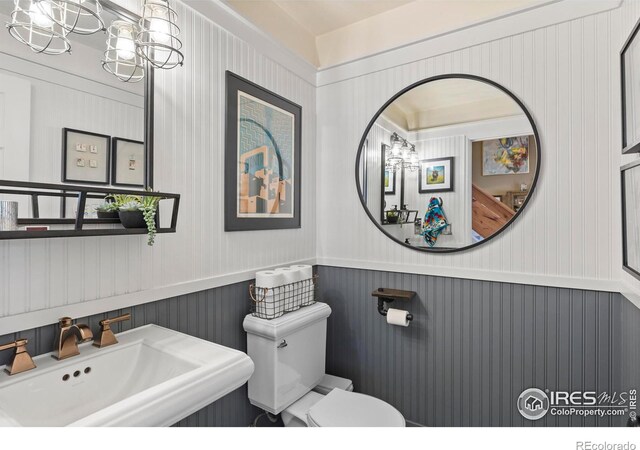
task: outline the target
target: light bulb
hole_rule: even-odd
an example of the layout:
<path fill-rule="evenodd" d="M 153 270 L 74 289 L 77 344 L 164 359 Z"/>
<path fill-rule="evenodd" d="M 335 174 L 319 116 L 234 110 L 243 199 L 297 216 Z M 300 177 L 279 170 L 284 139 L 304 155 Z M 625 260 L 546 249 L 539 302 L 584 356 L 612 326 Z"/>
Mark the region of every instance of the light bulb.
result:
<path fill-rule="evenodd" d="M 117 53 L 118 57 L 125 60 L 132 60 L 135 56 L 135 45 L 133 40 L 133 36 L 131 30 L 127 28 L 120 28 L 118 31 L 118 35 L 115 46 Z"/>
<path fill-rule="evenodd" d="M 419 158 L 416 152 L 414 151 L 412 151 L 410 155 L 410 162 L 412 165 L 416 165 L 418 162 Z"/>
<path fill-rule="evenodd" d="M 38 1 L 32 0 L 29 10 L 29 16 L 32 22 L 38 26 L 45 28 L 50 28 L 53 26 L 53 22 L 50 18 L 53 14 L 51 6 L 48 1 Z"/>
<path fill-rule="evenodd" d="M 149 25 L 150 35 L 153 41 L 157 43 L 166 44 L 170 43 L 171 39 L 171 31 L 166 9 L 162 7 L 154 7 L 150 18 L 149 19 Z"/>

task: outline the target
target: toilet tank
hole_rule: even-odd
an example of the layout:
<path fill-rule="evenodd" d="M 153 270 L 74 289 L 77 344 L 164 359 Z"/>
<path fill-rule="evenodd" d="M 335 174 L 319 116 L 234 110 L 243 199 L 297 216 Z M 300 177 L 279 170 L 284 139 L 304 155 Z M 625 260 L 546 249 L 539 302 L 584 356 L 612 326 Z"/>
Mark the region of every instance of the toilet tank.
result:
<path fill-rule="evenodd" d="M 247 333 L 247 353 L 255 365 L 255 370 L 248 383 L 248 394 L 251 404 L 277 415 L 308 392 L 320 382 L 325 374 L 326 330 L 327 319 L 331 313 L 330 307 L 326 304 L 318 302 L 272 320 L 261 319 L 250 315 L 246 316 L 243 323 L 244 329 Z"/>

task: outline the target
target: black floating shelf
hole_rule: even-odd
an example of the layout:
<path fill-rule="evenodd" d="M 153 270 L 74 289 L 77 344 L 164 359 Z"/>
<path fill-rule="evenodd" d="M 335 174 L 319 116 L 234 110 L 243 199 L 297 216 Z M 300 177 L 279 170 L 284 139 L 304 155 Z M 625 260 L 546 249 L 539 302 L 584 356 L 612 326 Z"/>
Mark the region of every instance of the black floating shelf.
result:
<path fill-rule="evenodd" d="M 156 214 L 157 234 L 174 233 L 176 229 L 180 197 L 180 194 L 124 189 L 114 187 L 105 188 L 63 184 L 57 184 L 26 182 L 9 180 L 0 180 L 0 194 L 20 195 L 30 197 L 31 201 L 32 218 L 18 218 L 18 225 L 40 225 L 55 226 L 72 225 L 74 229 L 61 229 L 41 231 L 28 231 L 24 230 L 10 231 L 0 231 L 0 240 L 99 236 L 122 235 L 140 235 L 148 233 L 146 228 L 98 228 L 99 225 L 115 225 L 120 224 L 120 219 L 103 219 L 85 218 L 84 215 L 87 198 L 103 198 L 108 194 L 120 194 L 153 197 L 158 197 L 162 200 L 173 200 L 170 227 L 160 227 L 158 223 L 158 213 Z M 39 197 L 58 197 L 66 200 L 72 198 L 77 200 L 76 216 L 72 218 L 41 218 L 39 214 Z M 84 228 L 85 225 L 91 225 L 91 228 Z"/>

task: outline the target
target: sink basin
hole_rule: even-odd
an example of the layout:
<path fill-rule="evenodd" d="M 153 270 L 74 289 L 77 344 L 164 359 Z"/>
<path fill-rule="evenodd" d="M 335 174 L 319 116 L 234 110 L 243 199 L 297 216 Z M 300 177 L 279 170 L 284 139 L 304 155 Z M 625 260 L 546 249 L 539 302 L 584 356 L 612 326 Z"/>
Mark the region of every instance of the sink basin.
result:
<path fill-rule="evenodd" d="M 245 353 L 155 325 L 147 325 L 117 334 L 118 344 L 100 349 L 88 343 L 80 345 L 80 355 L 63 361 L 56 360 L 48 354 L 35 357 L 36 369 L 12 376 L 0 373 L 0 426 L 170 426 L 246 383 L 254 371 L 253 362 Z"/>

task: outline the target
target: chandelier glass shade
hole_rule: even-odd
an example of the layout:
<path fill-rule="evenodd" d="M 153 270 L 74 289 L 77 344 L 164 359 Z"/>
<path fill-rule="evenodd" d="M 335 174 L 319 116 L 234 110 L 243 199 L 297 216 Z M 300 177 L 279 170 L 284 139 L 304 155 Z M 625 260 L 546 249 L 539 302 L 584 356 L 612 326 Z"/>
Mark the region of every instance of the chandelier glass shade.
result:
<path fill-rule="evenodd" d="M 62 11 L 57 3 L 51 0 L 15 0 L 10 22 L 7 26 L 10 35 L 20 42 L 27 45 L 33 52 L 54 55 L 70 52 L 71 45 L 67 36 L 68 32 L 52 18 L 62 19 Z"/>
<path fill-rule="evenodd" d="M 387 149 L 385 156 L 385 169 L 394 171 L 400 168 L 412 171 L 418 170 L 419 166 L 419 156 L 415 148 L 415 145 L 410 143 L 405 139 L 400 137 L 397 133 L 393 133 L 390 139 L 390 145 Z"/>
<path fill-rule="evenodd" d="M 140 82 L 144 77 L 144 72 L 143 61 L 136 51 L 136 46 L 135 37 L 138 31 L 137 26 L 133 23 L 121 20 L 115 20 L 107 30 L 107 49 L 104 54 L 102 65 L 105 70 L 125 82 Z"/>
<path fill-rule="evenodd" d="M 165 69 L 171 69 L 183 64 L 184 57 L 181 51 L 182 43 L 178 38 L 180 30 L 176 23 L 177 15 L 175 10 L 171 8 L 167 0 L 144 0 L 142 16 L 139 22 L 140 31 L 137 36 L 137 50 L 138 54 L 156 68 Z"/>

